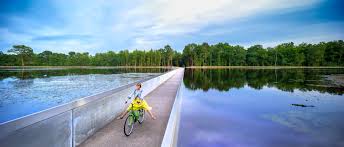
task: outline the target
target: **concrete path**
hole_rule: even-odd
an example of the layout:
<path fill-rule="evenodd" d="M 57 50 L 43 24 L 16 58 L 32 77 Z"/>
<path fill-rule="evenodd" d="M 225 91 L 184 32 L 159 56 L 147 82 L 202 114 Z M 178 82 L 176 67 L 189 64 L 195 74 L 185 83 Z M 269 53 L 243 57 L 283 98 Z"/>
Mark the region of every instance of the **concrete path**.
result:
<path fill-rule="evenodd" d="M 138 122 L 134 127 L 133 133 L 128 137 L 125 136 L 123 132 L 123 127 L 125 119 L 119 120 L 115 120 L 110 123 L 92 136 L 80 145 L 80 147 L 144 147 L 159 147 L 161 144 L 167 124 L 168 120 L 172 107 L 177 91 L 179 85 L 182 79 L 184 70 L 180 70 L 180 72 L 178 72 L 164 83 L 157 88 L 146 96 L 145 99 L 150 106 L 153 107 L 152 111 L 156 116 L 158 120 L 152 120 L 146 112 L 144 123 L 140 125 Z"/>

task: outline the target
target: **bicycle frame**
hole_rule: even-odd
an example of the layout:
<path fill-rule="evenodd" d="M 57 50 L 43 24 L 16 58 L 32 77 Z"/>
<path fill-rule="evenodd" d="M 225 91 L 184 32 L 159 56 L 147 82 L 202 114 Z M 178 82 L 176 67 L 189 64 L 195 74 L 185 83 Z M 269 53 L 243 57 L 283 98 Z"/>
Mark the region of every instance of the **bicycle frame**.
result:
<path fill-rule="evenodd" d="M 131 104 L 131 108 L 128 116 L 124 124 L 124 133 L 127 137 L 128 136 L 132 133 L 132 129 L 133 129 L 135 123 L 138 122 L 141 124 L 143 122 L 144 118 L 145 111 L 143 109 L 135 110 L 134 111 L 134 106 L 135 105 Z M 130 132 L 126 132 L 126 128 L 129 127 L 130 125 Z M 142 117 L 142 120 L 140 120 L 140 117 Z"/>
<path fill-rule="evenodd" d="M 130 105 L 132 105 L 131 109 L 129 113 L 129 115 L 132 119 L 131 118 L 129 123 L 131 123 L 129 124 L 135 123 L 139 120 L 140 114 L 140 110 L 133 110 L 134 106 L 133 108 L 133 104 Z M 135 120 L 132 120 L 133 119 Z"/>

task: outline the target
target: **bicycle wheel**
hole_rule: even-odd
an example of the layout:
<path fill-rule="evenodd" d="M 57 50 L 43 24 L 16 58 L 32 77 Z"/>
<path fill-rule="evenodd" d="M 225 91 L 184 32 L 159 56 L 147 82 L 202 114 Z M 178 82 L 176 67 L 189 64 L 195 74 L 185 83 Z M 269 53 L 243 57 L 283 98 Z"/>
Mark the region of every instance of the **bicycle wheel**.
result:
<path fill-rule="evenodd" d="M 134 116 L 130 115 L 126 118 L 126 120 L 124 124 L 124 133 L 127 137 L 128 136 L 132 133 L 134 124 Z"/>
<path fill-rule="evenodd" d="M 145 114 L 145 110 L 141 110 L 143 109 L 139 110 L 140 114 L 139 112 L 139 119 L 138 120 L 140 124 L 142 124 L 144 120 Z"/>

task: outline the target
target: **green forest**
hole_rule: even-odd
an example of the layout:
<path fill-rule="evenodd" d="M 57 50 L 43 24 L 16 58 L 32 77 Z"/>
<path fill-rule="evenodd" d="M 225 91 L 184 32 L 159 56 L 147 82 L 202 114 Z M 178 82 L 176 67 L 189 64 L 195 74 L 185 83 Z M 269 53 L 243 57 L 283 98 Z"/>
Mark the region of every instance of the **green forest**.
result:
<path fill-rule="evenodd" d="M 118 52 L 110 51 L 103 53 L 97 53 L 93 56 L 87 52 L 69 52 L 68 54 L 60 53 L 55 53 L 47 50 L 40 53 L 34 53 L 31 47 L 24 45 L 15 45 L 5 53 L 0 51 L 0 66 L 344 66 L 344 44 L 343 40 L 335 40 L 337 41 L 321 42 L 316 44 L 302 43 L 297 45 L 292 42 L 280 44 L 274 47 L 269 47 L 265 48 L 261 45 L 254 45 L 247 48 L 237 45 L 231 45 L 227 43 L 219 43 L 211 45 L 207 43 L 198 44 L 192 43 L 185 46 L 182 52 L 175 51 L 170 45 L 163 46 L 165 48 L 146 50 L 122 50 Z"/>

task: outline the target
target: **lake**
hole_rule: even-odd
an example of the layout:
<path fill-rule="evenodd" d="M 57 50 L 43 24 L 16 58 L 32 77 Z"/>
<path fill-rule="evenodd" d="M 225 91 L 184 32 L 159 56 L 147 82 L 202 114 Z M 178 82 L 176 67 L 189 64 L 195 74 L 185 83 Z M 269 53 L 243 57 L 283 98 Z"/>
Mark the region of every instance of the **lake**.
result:
<path fill-rule="evenodd" d="M 142 69 L 134 68 L 70 68 L 27 68 L 25 69 L 0 69 L 0 123 L 14 119 L 52 107 L 70 102 L 77 99 L 113 89 L 121 86 L 154 76 L 160 75 L 162 73 L 168 71 L 168 69 L 158 68 L 146 68 Z"/>
<path fill-rule="evenodd" d="M 186 69 L 183 82 L 181 89 L 182 101 L 182 105 L 178 139 L 178 146 L 182 147 L 187 146 L 207 147 L 226 146 L 268 147 L 269 146 L 275 147 L 306 146 L 318 147 L 328 146 L 335 147 L 344 146 L 344 88 L 327 79 L 328 75 L 339 74 L 344 74 L 344 69 Z"/>

